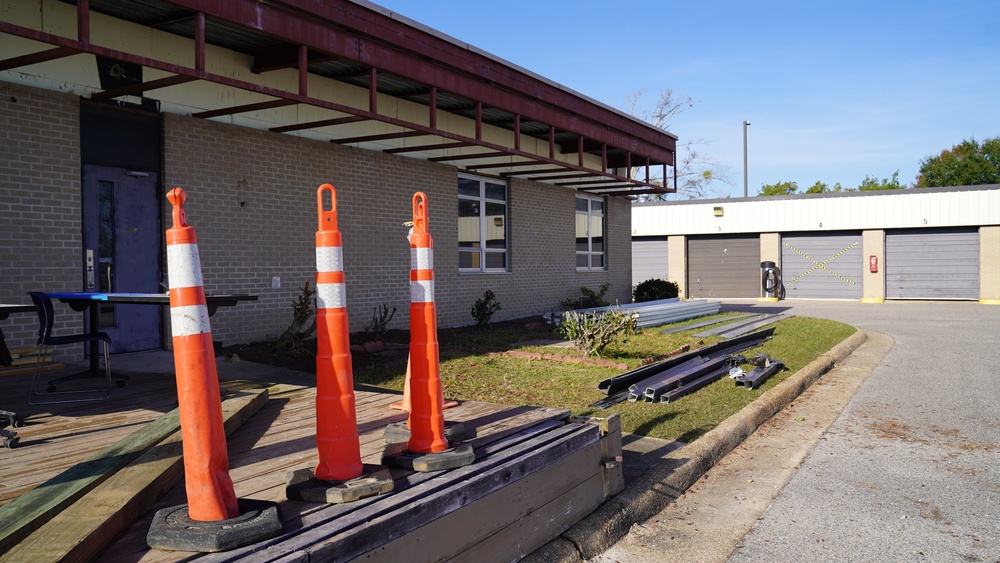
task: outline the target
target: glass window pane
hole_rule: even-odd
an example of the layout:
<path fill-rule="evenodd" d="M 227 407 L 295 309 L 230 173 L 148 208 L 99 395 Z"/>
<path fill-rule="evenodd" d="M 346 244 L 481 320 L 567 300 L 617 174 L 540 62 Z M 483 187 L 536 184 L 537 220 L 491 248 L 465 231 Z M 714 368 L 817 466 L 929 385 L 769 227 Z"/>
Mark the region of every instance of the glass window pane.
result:
<path fill-rule="evenodd" d="M 487 182 L 485 185 L 485 197 L 489 199 L 504 201 L 506 201 L 506 185 L 491 183 Z"/>
<path fill-rule="evenodd" d="M 593 217 L 590 224 L 591 230 L 591 250 L 595 252 L 604 251 L 603 242 L 603 221 L 598 217 Z"/>
<path fill-rule="evenodd" d="M 459 177 L 458 182 L 458 194 L 461 195 L 476 197 L 480 197 L 480 182 L 477 180 Z"/>
<path fill-rule="evenodd" d="M 486 252 L 486 268 L 491 269 L 506 269 L 506 252 Z"/>
<path fill-rule="evenodd" d="M 458 238 L 460 247 L 479 247 L 480 241 L 480 231 L 479 202 L 459 199 L 458 204 Z"/>
<path fill-rule="evenodd" d="M 577 197 L 576 200 L 576 210 L 582 212 L 589 212 L 588 202 L 590 201 L 585 198 L 581 198 Z"/>
<path fill-rule="evenodd" d="M 592 254 L 591 257 L 591 268 L 604 268 L 604 254 Z"/>
<path fill-rule="evenodd" d="M 476 252 L 460 251 L 459 256 L 459 267 L 463 269 L 480 269 L 480 252 Z"/>
<path fill-rule="evenodd" d="M 591 200 L 591 211 L 596 214 L 603 214 L 604 206 L 603 201 Z"/>
<path fill-rule="evenodd" d="M 589 262 L 588 258 L 589 258 L 588 254 L 584 253 L 577 253 L 576 258 L 576 266 L 579 268 L 585 268 L 589 267 Z"/>
<path fill-rule="evenodd" d="M 505 216 L 506 206 L 502 204 L 486 202 L 485 232 L 486 238 L 485 245 L 489 248 L 506 248 L 506 220 Z"/>

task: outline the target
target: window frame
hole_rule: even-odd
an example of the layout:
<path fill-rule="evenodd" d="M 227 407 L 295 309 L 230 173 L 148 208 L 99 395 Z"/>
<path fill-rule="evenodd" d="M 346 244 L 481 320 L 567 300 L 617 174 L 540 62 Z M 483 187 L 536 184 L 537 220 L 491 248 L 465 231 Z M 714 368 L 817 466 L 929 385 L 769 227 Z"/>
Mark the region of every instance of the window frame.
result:
<path fill-rule="evenodd" d="M 574 199 L 575 219 L 583 215 L 586 219 L 586 230 L 587 250 L 580 250 L 577 246 L 575 252 L 577 267 L 577 271 L 608 271 L 607 248 L 608 241 L 607 232 L 607 199 L 603 197 L 577 194 Z M 601 228 L 602 250 L 594 251 L 593 223 L 595 219 L 600 221 Z M 587 201 L 587 210 L 583 211 L 579 209 L 579 201 Z M 601 256 L 601 262 L 600 266 L 594 266 L 594 256 Z M 580 256 L 586 256 L 587 266 L 579 265 Z M 599 211 L 594 210 L 593 202 L 599 202 L 601 206 Z M 579 238 L 574 231 L 574 242 L 575 246 L 579 244 Z M 576 230 L 576 221 L 573 228 Z"/>
<path fill-rule="evenodd" d="M 459 273 L 507 273 L 511 271 L 510 250 L 510 209 L 509 205 L 510 189 L 509 183 L 505 180 L 465 173 L 459 173 L 457 181 L 468 180 L 479 182 L 479 195 L 475 197 L 460 193 L 456 184 L 457 196 L 460 206 L 462 201 L 472 201 L 478 203 L 479 213 L 479 247 L 471 248 L 462 246 L 461 233 L 459 231 Z M 487 245 L 487 204 L 503 206 L 503 248 L 491 247 Z M 480 267 L 462 267 L 462 253 L 478 253 Z M 503 268 L 487 267 L 487 254 L 502 255 L 504 264 Z M 502 186 L 504 191 L 504 199 L 500 200 L 487 195 L 487 184 L 495 186 Z M 460 223 L 462 216 L 459 208 L 457 215 Z"/>

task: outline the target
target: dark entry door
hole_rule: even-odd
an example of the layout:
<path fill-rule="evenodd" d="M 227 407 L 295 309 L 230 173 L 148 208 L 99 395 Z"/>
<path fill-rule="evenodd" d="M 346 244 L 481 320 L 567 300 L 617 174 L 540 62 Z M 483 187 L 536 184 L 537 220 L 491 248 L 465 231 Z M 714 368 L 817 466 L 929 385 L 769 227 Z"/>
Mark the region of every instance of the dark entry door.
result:
<path fill-rule="evenodd" d="M 154 293 L 163 291 L 160 286 L 159 256 L 160 240 L 157 173 L 85 164 L 83 171 L 83 197 L 84 289 L 89 292 L 125 292 Z M 118 353 L 156 349 L 161 346 L 160 324 L 161 312 L 159 307 L 146 305 L 101 304 L 101 327 L 112 339 L 111 353 Z"/>

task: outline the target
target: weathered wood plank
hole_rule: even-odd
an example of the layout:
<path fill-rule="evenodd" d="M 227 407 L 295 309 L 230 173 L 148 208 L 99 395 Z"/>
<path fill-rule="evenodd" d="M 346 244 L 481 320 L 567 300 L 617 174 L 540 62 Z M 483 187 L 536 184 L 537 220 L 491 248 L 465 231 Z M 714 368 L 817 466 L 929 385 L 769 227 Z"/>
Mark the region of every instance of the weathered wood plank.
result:
<path fill-rule="evenodd" d="M 516 561 L 528 555 L 594 511 L 602 502 L 600 492 L 603 486 L 601 475 L 595 475 L 560 497 L 554 498 L 534 512 L 497 533 L 472 546 L 448 561 L 458 563 L 480 563 L 484 561 Z"/>
<path fill-rule="evenodd" d="M 107 479 L 73 504 L 52 518 L 3 556 L 0 561 L 91 561 L 157 499 L 180 480 L 183 475 L 181 433 L 177 431 Z M 222 410 L 225 434 L 229 435 L 268 401 L 266 389 L 242 391 L 222 402 Z"/>
<path fill-rule="evenodd" d="M 458 556 L 484 540 L 507 529 L 516 522 L 532 517 L 538 509 L 572 491 L 581 484 L 603 473 L 600 458 L 600 444 L 594 443 L 550 464 L 536 472 L 506 484 L 490 494 L 441 517 L 360 556 L 359 560 L 392 563 L 409 559 L 419 553 L 421 561 L 434 562 L 444 561 Z M 506 554 L 523 550 L 523 546 L 530 546 L 529 553 L 554 536 L 539 539 L 536 534 L 523 537 L 505 537 L 508 542 L 519 547 L 504 553 L 489 553 L 479 561 L 514 560 Z M 598 503 L 603 499 L 600 488 L 588 491 Z"/>
<path fill-rule="evenodd" d="M 5 552 L 63 509 L 71 504 L 153 446 L 159 443 L 179 429 L 179 420 L 177 411 L 173 411 L 135 432 L 127 438 L 103 450 L 83 463 L 74 466 L 0 508 L 0 552 Z"/>
<path fill-rule="evenodd" d="M 483 470 L 486 463 L 447 472 L 415 473 L 398 471 L 394 472 L 395 488 L 393 493 L 378 497 L 371 497 L 345 505 L 328 505 L 285 524 L 285 536 L 225 553 L 207 555 L 205 559 L 206 563 L 227 561 L 231 562 L 244 561 L 255 557 L 259 560 L 266 561 L 296 550 L 297 547 L 288 545 L 290 541 L 300 542 L 304 545 L 309 545 L 329 534 L 327 530 L 319 531 L 326 525 L 350 514 L 357 521 L 364 521 L 400 506 L 404 506 L 413 499 L 418 498 L 430 491 L 438 490 Z M 535 427 L 486 445 L 476 451 L 477 459 L 484 458 L 515 448 L 526 449 L 536 447 L 545 440 L 532 440 L 560 428 L 565 433 L 564 424 L 553 422 L 543 422 Z M 371 508 L 377 501 L 381 507 Z"/>

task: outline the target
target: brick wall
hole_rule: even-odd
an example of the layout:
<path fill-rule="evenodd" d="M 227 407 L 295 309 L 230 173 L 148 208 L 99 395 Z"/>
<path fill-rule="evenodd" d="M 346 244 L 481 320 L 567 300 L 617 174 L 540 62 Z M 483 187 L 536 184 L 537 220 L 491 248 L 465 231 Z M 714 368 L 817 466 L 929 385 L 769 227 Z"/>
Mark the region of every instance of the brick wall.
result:
<path fill-rule="evenodd" d="M 470 310 L 474 301 L 491 288 L 503 306 L 494 321 L 545 313 L 586 286 L 594 289 L 611 281 L 610 298 L 627 302 L 630 294 L 630 209 L 628 201 L 612 198 L 608 205 L 608 271 L 577 272 L 575 266 L 574 191 L 513 179 L 509 197 L 510 273 L 466 274 L 458 273 L 456 167 L 186 117 L 167 113 L 164 118 L 164 159 L 162 195 L 177 185 L 189 192 L 186 208 L 189 223 L 197 230 L 206 289 L 211 292 L 236 292 L 258 294 L 260 301 L 222 309 L 212 318 L 213 336 L 229 345 L 277 336 L 291 323 L 292 304 L 304 282 L 314 283 L 314 244 L 317 221 L 316 188 L 329 181 L 338 189 L 339 227 L 343 234 L 349 312 L 352 331 L 362 330 L 382 303 L 399 308 L 389 328 L 407 328 L 409 300 L 409 249 L 403 222 L 412 219 L 412 195 L 417 190 L 427 192 L 431 234 L 434 240 L 438 322 L 441 327 L 473 324 Z M 0 301 L 23 303 L 29 290 L 72 290 L 81 288 L 79 99 L 71 95 L 0 83 L 0 238 Z M 33 345 L 37 322 L 28 315 L 15 315 L 3 323 L 9 346 Z M 170 204 L 161 198 L 163 226 L 170 226 Z M 83 315 L 64 315 L 65 323 L 80 329 Z M 82 359 L 82 347 L 78 354 L 60 360 Z M 280 278 L 280 288 L 272 288 L 272 279 Z"/>
<path fill-rule="evenodd" d="M 79 102 L 76 96 L 0 82 L 0 303 L 31 303 L 27 291 L 63 291 L 80 289 L 82 272 L 80 193 Z M 37 337 L 38 321 L 34 315 L 16 314 L 2 322 L 8 348 L 32 347 Z M 57 303 L 57 330 L 82 330 L 83 316 L 79 314 L 58 314 L 69 308 Z M 60 360 L 74 360 L 83 358 L 82 344 L 77 351 L 60 351 Z"/>
<path fill-rule="evenodd" d="M 348 307 L 352 330 L 362 330 L 381 304 L 399 308 L 390 327 L 405 328 L 408 322 L 409 291 L 408 280 L 409 254 L 403 222 L 412 219 L 412 194 L 419 190 L 428 194 L 429 228 L 435 247 L 436 300 L 440 327 L 472 324 L 471 305 L 490 288 L 504 307 L 493 320 L 516 318 L 546 312 L 584 286 L 595 288 L 610 280 L 612 297 L 628 302 L 630 294 L 630 209 L 628 201 L 612 198 L 608 207 L 610 272 L 576 272 L 574 249 L 574 191 L 513 179 L 509 195 L 511 273 L 463 274 L 458 273 L 456 167 L 168 114 L 165 121 L 165 187 L 182 186 L 188 191 L 188 221 L 197 229 L 207 289 L 259 294 L 261 301 L 213 317 L 213 333 L 225 332 L 227 341 L 247 341 L 276 335 L 291 322 L 291 304 L 303 283 L 314 280 L 314 234 L 317 228 L 316 187 L 326 181 L 337 187 L 339 227 L 343 235 Z M 272 277 L 281 277 L 281 288 L 272 289 Z"/>

